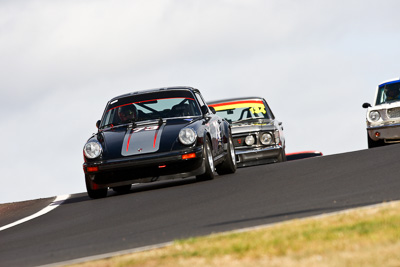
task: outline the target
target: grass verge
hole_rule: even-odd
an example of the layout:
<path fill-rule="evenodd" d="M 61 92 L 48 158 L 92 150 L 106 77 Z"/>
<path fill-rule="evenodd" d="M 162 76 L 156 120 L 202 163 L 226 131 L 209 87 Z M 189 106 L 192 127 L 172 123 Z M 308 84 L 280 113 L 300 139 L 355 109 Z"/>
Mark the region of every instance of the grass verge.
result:
<path fill-rule="evenodd" d="M 74 265 L 75 267 L 146 266 L 235 266 L 324 266 L 400 266 L 400 202 L 392 202 L 387 204 L 368 208 L 352 210 L 347 212 L 328 216 L 295 220 L 259 229 L 243 232 L 234 232 L 176 241 L 170 246 L 163 248 Z"/>

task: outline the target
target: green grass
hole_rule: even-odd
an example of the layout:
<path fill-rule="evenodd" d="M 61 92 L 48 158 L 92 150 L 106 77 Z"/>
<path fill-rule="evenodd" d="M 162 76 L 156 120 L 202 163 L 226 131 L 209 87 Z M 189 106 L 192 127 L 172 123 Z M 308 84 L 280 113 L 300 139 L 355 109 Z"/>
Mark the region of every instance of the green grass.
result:
<path fill-rule="evenodd" d="M 76 265 L 81 267 L 96 266 L 218 266 L 400 266 L 400 202 L 393 202 L 384 205 L 363 209 L 354 210 L 344 213 L 328 216 L 296 220 L 246 232 L 234 232 L 176 241 L 170 246 L 163 248 Z"/>

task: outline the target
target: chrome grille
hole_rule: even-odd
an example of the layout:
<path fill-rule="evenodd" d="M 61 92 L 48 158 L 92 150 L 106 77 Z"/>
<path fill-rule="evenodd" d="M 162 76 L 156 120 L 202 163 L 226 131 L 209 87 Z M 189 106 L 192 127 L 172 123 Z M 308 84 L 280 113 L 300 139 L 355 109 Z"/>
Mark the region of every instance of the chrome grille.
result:
<path fill-rule="evenodd" d="M 387 112 L 388 117 L 391 118 L 396 118 L 400 117 L 400 108 L 391 108 L 393 109 L 388 109 Z"/>

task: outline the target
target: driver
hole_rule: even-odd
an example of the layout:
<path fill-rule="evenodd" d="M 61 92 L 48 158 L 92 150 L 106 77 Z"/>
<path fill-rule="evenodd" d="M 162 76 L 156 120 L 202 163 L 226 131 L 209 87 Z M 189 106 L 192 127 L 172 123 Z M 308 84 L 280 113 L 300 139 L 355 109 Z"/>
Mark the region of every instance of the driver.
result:
<path fill-rule="evenodd" d="M 397 100 L 399 99 L 399 90 L 396 88 L 391 88 L 386 91 L 386 101 Z"/>
<path fill-rule="evenodd" d="M 122 123 L 135 121 L 137 118 L 137 111 L 136 107 L 132 104 L 127 105 L 121 106 L 118 109 L 118 115 Z"/>

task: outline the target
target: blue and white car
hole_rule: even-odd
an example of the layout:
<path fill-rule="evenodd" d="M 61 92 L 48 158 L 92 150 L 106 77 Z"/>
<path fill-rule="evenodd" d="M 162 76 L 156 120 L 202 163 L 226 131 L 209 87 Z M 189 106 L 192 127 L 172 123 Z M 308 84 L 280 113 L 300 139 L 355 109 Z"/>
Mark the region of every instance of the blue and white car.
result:
<path fill-rule="evenodd" d="M 369 103 L 364 103 L 362 106 L 367 109 L 366 119 L 368 147 L 371 148 L 380 146 L 391 143 L 400 143 L 400 77 L 383 82 L 377 86 L 375 97 L 373 105 Z"/>

